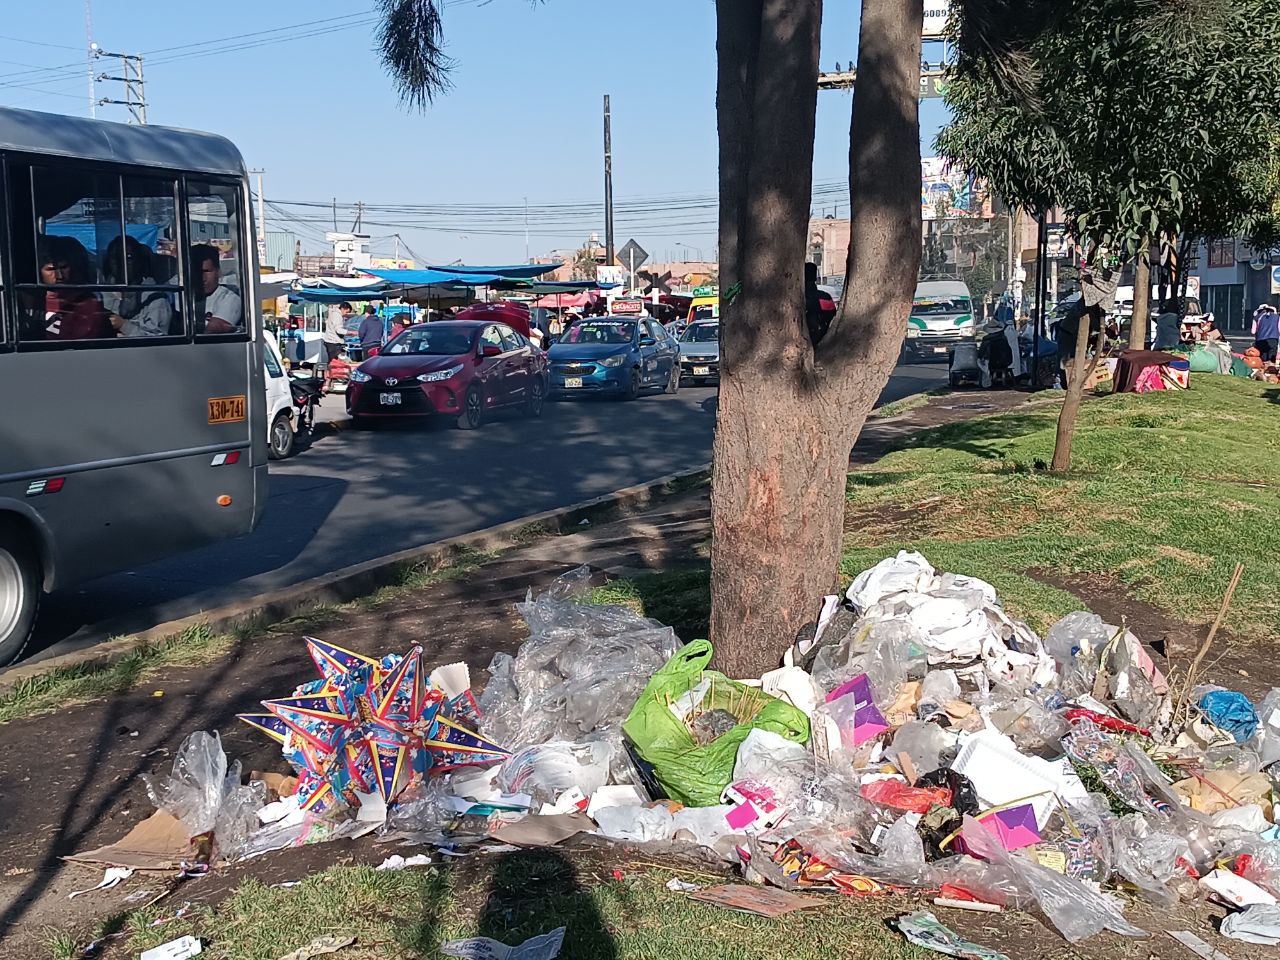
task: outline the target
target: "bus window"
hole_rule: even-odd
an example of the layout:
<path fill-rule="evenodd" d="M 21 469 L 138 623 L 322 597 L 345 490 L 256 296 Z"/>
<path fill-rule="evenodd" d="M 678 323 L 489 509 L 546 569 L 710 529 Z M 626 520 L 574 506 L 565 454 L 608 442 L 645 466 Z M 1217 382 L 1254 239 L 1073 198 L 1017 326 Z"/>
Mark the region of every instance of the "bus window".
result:
<path fill-rule="evenodd" d="M 168 235 L 171 248 L 176 226 L 176 178 L 126 178 L 81 167 L 12 165 L 9 174 L 14 267 L 19 307 L 19 338 L 25 343 L 109 341 L 119 338 L 162 337 L 181 332 L 179 321 L 175 330 L 175 305 L 180 299 L 181 285 L 159 258 L 161 236 Z"/>
<path fill-rule="evenodd" d="M 60 342 L 115 339 L 116 330 L 96 288 L 102 281 L 102 265 L 107 245 L 121 233 L 120 179 L 80 168 L 60 167 L 16 168 L 10 171 L 15 195 L 30 191 L 28 202 L 14 203 L 14 258 L 20 311 L 19 328 L 21 341 Z"/>
<path fill-rule="evenodd" d="M 107 245 L 103 273 L 107 284 L 128 286 L 134 289 L 103 291 L 102 300 L 119 335 L 123 337 L 153 337 L 184 334 L 181 316 L 181 281 L 175 257 L 177 225 L 176 179 L 126 177 L 123 181 L 123 207 L 125 234 L 123 243 L 118 235 Z"/>
<path fill-rule="evenodd" d="M 189 221 L 188 235 L 192 245 L 190 249 L 190 272 L 196 332 L 199 336 L 226 335 L 243 335 L 246 330 L 244 291 L 244 273 L 239 238 L 240 234 L 239 195 L 238 186 L 214 183 L 204 183 L 189 179 L 187 184 Z"/>

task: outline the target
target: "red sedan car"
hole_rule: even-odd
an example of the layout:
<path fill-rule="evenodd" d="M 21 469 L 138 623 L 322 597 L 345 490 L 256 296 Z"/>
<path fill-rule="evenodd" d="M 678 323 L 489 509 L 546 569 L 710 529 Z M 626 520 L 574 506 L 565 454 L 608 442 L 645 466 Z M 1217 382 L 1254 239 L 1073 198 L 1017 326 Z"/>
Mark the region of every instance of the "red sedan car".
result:
<path fill-rule="evenodd" d="M 442 321 L 412 326 L 389 341 L 380 354 L 365 361 L 352 371 L 346 398 L 347 411 L 356 425 L 376 418 L 433 415 L 455 416 L 461 429 L 478 429 L 490 411 L 506 407 L 518 407 L 531 417 L 541 416 L 548 387 L 548 358 L 524 336 L 503 323 L 475 321 Z"/>

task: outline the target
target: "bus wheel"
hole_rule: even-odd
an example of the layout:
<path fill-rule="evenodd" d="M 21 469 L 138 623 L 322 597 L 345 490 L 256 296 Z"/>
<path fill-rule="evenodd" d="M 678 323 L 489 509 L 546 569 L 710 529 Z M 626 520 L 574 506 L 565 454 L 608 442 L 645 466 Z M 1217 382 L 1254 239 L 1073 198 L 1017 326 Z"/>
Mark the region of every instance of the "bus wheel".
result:
<path fill-rule="evenodd" d="M 32 636 L 41 594 L 41 584 L 37 569 L 39 560 L 27 539 L 11 527 L 0 524 L 0 666 L 12 663 L 20 657 Z"/>
<path fill-rule="evenodd" d="M 271 426 L 268 452 L 271 459 L 280 460 L 288 458 L 294 451 L 295 435 L 291 419 L 287 412 L 282 412 L 277 415 Z"/>

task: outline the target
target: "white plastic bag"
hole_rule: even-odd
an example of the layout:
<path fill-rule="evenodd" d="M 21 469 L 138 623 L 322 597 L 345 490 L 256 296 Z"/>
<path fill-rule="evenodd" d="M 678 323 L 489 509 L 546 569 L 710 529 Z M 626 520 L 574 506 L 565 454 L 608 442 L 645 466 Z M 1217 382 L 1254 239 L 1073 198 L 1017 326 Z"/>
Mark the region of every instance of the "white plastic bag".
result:
<path fill-rule="evenodd" d="M 538 804 L 553 804 L 567 790 L 576 786 L 588 797 L 608 782 L 612 750 L 607 742 L 597 741 L 577 743 L 555 741 L 526 748 L 506 760 L 500 769 L 495 783 L 504 793 L 526 793 Z"/>
<path fill-rule="evenodd" d="M 860 611 L 864 611 L 888 597 L 905 592 L 925 592 L 934 582 L 935 570 L 921 554 L 909 551 L 900 551 L 895 557 L 887 558 L 856 577 L 846 592 L 846 598 Z"/>

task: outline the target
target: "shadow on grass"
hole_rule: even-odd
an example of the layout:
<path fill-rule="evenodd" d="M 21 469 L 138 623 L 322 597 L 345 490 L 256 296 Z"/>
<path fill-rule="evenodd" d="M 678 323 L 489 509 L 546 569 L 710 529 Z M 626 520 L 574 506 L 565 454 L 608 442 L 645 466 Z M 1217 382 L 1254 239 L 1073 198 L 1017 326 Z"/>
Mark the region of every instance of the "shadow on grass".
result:
<path fill-rule="evenodd" d="M 912 434 L 891 447 L 896 450 L 927 448 L 941 448 L 958 450 L 986 459 L 1001 459 L 1001 453 L 990 445 L 997 441 L 1009 441 L 1053 428 L 1054 419 L 1051 415 L 1041 412 L 1008 413 L 936 427 Z"/>
<path fill-rule="evenodd" d="M 627 580 L 615 581 L 603 589 L 607 592 L 600 598 L 608 602 L 638 603 L 644 615 L 672 627 L 684 642 L 709 637 L 710 601 L 710 563 L 704 563 L 694 567 L 662 573 L 644 574 Z"/>
<path fill-rule="evenodd" d="M 477 935 L 515 946 L 530 938 L 549 933 L 559 927 L 565 927 L 564 945 L 560 955 L 565 960 L 614 960 L 618 955 L 616 943 L 590 890 L 582 885 L 574 865 L 559 851 L 529 850 L 501 855 L 492 865 L 487 896 L 477 920 Z"/>

